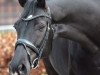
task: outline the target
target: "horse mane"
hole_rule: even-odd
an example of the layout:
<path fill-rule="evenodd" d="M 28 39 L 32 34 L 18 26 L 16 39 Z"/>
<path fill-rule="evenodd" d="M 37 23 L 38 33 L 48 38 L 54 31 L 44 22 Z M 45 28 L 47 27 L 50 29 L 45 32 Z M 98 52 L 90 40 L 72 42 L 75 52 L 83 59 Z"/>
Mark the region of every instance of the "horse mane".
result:
<path fill-rule="evenodd" d="M 22 17 L 25 18 L 28 14 L 33 13 L 34 13 L 33 9 L 34 11 L 35 1 L 27 1 L 24 7 L 23 13 L 21 15 L 21 19 Z"/>
<path fill-rule="evenodd" d="M 22 18 L 26 18 L 30 13 L 34 13 L 34 11 L 35 1 L 29 1 L 31 0 L 27 1 L 24 7 L 23 6 L 24 10 L 22 12 L 20 19 L 16 22 L 15 22 L 14 26 L 15 28 L 19 26 L 20 27 L 18 24 L 21 20 Z"/>

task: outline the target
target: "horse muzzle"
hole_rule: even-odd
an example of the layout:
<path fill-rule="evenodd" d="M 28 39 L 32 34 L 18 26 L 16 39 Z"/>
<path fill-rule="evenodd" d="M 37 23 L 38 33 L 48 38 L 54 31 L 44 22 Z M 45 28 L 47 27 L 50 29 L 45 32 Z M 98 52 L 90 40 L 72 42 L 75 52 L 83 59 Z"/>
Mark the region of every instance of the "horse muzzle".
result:
<path fill-rule="evenodd" d="M 19 65 L 16 69 L 14 66 L 9 65 L 9 75 L 29 75 L 29 69 L 27 69 L 27 67 L 23 64 Z"/>

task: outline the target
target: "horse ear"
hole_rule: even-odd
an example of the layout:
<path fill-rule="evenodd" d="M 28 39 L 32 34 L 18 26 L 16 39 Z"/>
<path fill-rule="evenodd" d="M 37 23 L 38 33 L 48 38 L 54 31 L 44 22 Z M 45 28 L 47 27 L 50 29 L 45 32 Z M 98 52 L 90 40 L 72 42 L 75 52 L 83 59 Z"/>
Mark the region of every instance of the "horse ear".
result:
<path fill-rule="evenodd" d="M 28 0 L 18 0 L 20 5 L 23 7 L 24 7 L 24 6 L 27 1 Z"/>
<path fill-rule="evenodd" d="M 37 6 L 42 7 L 40 8 L 45 8 L 46 6 L 46 4 L 45 0 L 37 0 Z"/>

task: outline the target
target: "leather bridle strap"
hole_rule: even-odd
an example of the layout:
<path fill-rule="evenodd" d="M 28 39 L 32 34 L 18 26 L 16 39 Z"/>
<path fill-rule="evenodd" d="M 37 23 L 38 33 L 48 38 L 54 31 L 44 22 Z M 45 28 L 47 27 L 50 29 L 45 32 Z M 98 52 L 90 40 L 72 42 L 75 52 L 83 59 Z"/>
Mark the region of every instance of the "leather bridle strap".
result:
<path fill-rule="evenodd" d="M 37 48 L 29 41 L 25 39 L 18 39 L 16 43 L 16 46 L 21 45 L 23 45 L 25 47 L 29 47 L 29 48 L 33 50 L 31 51 L 33 51 L 37 54 L 39 55 L 39 52 Z"/>
<path fill-rule="evenodd" d="M 38 60 L 39 57 L 37 56 L 40 56 L 39 50 L 29 41 L 25 39 L 18 39 L 16 43 L 16 47 L 15 48 L 19 45 L 23 45 L 28 55 L 30 64 L 32 69 L 33 67 L 34 69 L 38 67 L 39 59 Z M 36 53 L 37 57 L 32 61 L 30 55 L 31 55 L 27 48 L 28 47 L 29 48 Z M 37 63 L 36 64 L 36 65 L 33 64 Z"/>
<path fill-rule="evenodd" d="M 27 21 L 29 21 L 40 17 L 46 17 L 50 19 L 51 19 L 51 17 L 47 15 L 43 14 L 39 14 L 41 15 L 37 15 L 33 17 L 33 15 L 30 15 L 30 16 L 26 18 L 22 18 L 22 20 Z M 44 15 L 45 15 L 46 16 L 44 16 Z"/>

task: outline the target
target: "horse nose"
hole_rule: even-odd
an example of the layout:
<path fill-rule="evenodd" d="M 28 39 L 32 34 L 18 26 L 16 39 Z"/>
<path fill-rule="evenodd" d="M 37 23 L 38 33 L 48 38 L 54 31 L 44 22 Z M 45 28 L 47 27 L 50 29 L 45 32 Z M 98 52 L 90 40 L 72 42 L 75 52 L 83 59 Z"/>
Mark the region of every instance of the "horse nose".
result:
<path fill-rule="evenodd" d="M 21 64 L 17 66 L 10 64 L 9 67 L 9 75 L 26 75 L 27 73 L 27 69 L 25 65 L 23 64 Z"/>
<path fill-rule="evenodd" d="M 14 72 L 11 66 L 9 64 L 9 75 L 19 75 L 18 72 Z"/>

